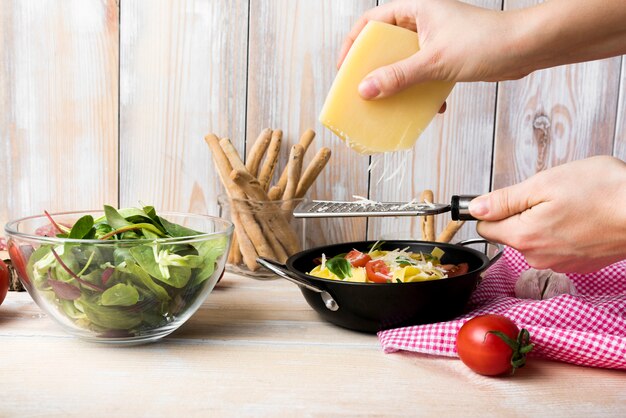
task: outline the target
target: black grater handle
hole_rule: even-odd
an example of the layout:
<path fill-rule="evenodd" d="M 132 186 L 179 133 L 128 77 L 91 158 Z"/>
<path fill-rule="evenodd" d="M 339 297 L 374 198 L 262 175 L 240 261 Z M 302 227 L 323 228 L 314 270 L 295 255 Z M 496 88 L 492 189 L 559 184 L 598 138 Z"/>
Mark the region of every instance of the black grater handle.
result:
<path fill-rule="evenodd" d="M 451 216 L 452 220 L 458 221 L 477 220 L 469 213 L 469 204 L 472 200 L 479 196 L 473 195 L 453 195 L 451 201 Z"/>

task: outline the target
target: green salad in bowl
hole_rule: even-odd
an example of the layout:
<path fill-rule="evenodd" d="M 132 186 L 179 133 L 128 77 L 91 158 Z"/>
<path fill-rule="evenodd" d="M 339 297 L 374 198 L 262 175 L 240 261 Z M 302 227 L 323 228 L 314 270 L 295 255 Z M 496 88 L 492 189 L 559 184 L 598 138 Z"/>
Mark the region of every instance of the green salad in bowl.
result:
<path fill-rule="evenodd" d="M 23 284 L 38 305 L 72 334 L 85 339 L 102 342 L 132 344 L 152 341 L 172 333 L 193 314 L 208 296 L 223 273 L 233 229 L 230 221 L 210 216 L 175 213 L 157 214 L 153 207 L 117 209 L 105 205 L 103 211 L 62 213 L 28 217 L 10 222 L 5 226 L 11 260 Z"/>

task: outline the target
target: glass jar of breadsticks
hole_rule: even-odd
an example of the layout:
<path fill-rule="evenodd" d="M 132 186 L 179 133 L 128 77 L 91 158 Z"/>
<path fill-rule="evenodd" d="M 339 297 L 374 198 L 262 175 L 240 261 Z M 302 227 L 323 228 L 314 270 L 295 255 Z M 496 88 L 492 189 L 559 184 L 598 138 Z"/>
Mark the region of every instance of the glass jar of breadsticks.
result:
<path fill-rule="evenodd" d="M 227 263 L 227 270 L 231 272 L 257 278 L 272 278 L 274 274 L 264 269 L 259 269 L 255 257 L 263 257 L 278 261 L 285 262 L 288 256 L 304 248 L 304 241 L 305 233 L 303 220 L 293 218 L 293 208 L 304 199 L 272 200 L 262 201 L 256 200 L 231 198 L 225 194 L 218 197 L 220 216 L 240 224 L 246 234 L 237 234 L 231 245 Z"/>
<path fill-rule="evenodd" d="M 278 164 L 281 148 L 283 136 L 282 130 L 265 129 L 258 136 L 244 162 L 230 140 L 226 138 L 219 139 L 215 134 L 206 135 L 205 139 L 211 150 L 216 169 L 227 193 L 219 197 L 221 216 L 231 220 L 235 226 L 235 232 L 227 265 L 229 271 L 257 278 L 273 277 L 273 275 L 260 267 L 256 261 L 257 257 L 264 257 L 283 263 L 293 254 L 304 249 L 304 240 L 305 234 L 303 221 L 293 219 L 293 209 L 306 198 L 307 192 L 327 164 L 331 153 L 329 148 L 320 148 L 309 163 L 304 165 L 305 154 L 315 135 L 312 130 L 305 131 L 300 138 L 299 142 L 289 147 L 288 160 L 280 175 L 274 173 Z M 271 184 L 274 177 L 278 178 L 275 184 Z"/>

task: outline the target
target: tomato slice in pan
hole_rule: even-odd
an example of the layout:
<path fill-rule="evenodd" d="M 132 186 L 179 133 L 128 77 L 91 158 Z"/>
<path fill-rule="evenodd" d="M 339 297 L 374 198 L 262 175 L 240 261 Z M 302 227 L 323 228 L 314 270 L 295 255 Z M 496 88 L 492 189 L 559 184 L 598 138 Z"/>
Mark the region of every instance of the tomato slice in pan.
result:
<path fill-rule="evenodd" d="M 363 267 L 372 259 L 369 255 L 361 252 L 354 249 L 348 253 L 345 257 L 351 264 L 354 267 Z"/>
<path fill-rule="evenodd" d="M 379 283 L 386 283 L 390 282 L 392 278 L 390 274 L 389 268 L 383 260 L 371 260 L 366 263 L 365 267 L 368 280 L 372 282 Z"/>

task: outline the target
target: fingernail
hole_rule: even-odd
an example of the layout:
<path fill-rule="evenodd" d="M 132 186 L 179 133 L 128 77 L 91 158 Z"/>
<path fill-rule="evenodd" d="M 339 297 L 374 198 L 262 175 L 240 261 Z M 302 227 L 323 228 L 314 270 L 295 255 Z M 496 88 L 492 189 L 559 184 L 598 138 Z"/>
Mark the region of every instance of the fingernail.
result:
<path fill-rule="evenodd" d="M 469 205 L 469 209 L 470 213 L 474 216 L 481 216 L 485 215 L 489 212 L 488 199 L 489 198 L 481 196 L 476 198 L 471 201 Z"/>
<path fill-rule="evenodd" d="M 361 82 L 358 87 L 358 91 L 361 96 L 365 99 L 371 99 L 377 97 L 381 93 L 376 79 L 369 77 Z"/>

